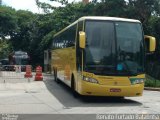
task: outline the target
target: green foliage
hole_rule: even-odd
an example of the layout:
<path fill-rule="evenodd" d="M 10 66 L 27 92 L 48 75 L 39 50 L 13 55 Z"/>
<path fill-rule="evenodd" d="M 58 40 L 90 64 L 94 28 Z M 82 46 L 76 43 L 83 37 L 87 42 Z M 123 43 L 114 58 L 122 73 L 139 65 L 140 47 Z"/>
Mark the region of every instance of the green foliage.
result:
<path fill-rule="evenodd" d="M 49 0 L 51 1 L 58 2 L 62 4 L 62 5 L 65 4 L 65 5 L 68 4 L 68 0 Z"/>
<path fill-rule="evenodd" d="M 14 14 L 16 14 L 15 10 L 9 7 L 1 6 L 0 7 L 0 37 L 2 37 L 4 39 L 5 36 L 10 36 L 15 33 L 15 32 L 17 28 L 17 23 L 16 25 L 17 20 L 16 15 Z"/>
<path fill-rule="evenodd" d="M 160 80 L 155 79 L 147 75 L 145 83 L 145 87 L 160 87 Z"/>
<path fill-rule="evenodd" d="M 35 0 L 36 2 L 36 6 L 37 4 L 38 8 L 42 8 L 45 13 L 49 13 L 50 9 L 51 10 L 56 8 L 54 7 L 49 4 L 38 1 L 40 0 Z"/>
<path fill-rule="evenodd" d="M 40 44 L 43 39 L 43 37 L 47 35 L 48 33 L 54 29 L 54 18 L 52 14 L 45 14 L 43 15 L 37 15 L 35 19 L 33 21 L 32 25 L 33 25 L 31 33 L 32 38 L 30 43 L 29 50 L 30 48 L 29 52 L 31 56 L 33 64 L 43 64 L 43 51 L 45 50 L 41 48 L 44 48 L 42 44 Z"/>
<path fill-rule="evenodd" d="M 126 13 L 125 13 L 127 9 L 127 5 L 125 1 L 126 0 L 116 0 L 118 1 L 112 0 L 105 0 L 101 2 L 96 4 L 95 9 L 95 15 L 102 16 L 109 16 L 116 17 L 114 16 L 119 17 L 125 17 L 126 15 Z"/>
<path fill-rule="evenodd" d="M 10 40 L 11 40 L 14 50 L 20 50 L 27 51 L 31 48 L 29 48 L 31 40 L 32 40 L 32 30 L 31 32 L 33 25 L 32 27 L 32 22 L 34 18 L 34 16 L 31 12 L 25 11 L 19 10 L 21 11 L 17 11 L 16 13 L 17 19 L 17 28 L 16 32 L 12 35 Z"/>
<path fill-rule="evenodd" d="M 147 27 L 148 34 L 149 34 L 156 37 L 157 41 L 157 43 L 156 50 L 159 51 L 160 51 L 160 40 L 159 42 L 160 38 L 160 18 L 155 16 L 154 16 L 150 17 L 150 19 L 148 21 L 148 29 Z"/>
<path fill-rule="evenodd" d="M 7 58 L 8 58 L 8 54 L 12 51 L 12 47 L 9 41 L 7 40 L 1 40 L 0 43 L 0 59 Z"/>
<path fill-rule="evenodd" d="M 160 13 L 160 1 L 158 0 L 102 0 L 98 2 L 95 0 L 87 4 L 83 4 L 82 2 L 76 2 L 68 3 L 68 0 L 49 0 L 51 1 L 58 2 L 65 5 L 64 6 L 56 7 L 50 5 L 46 3 L 41 2 L 38 0 L 36 0 L 37 6 L 43 9 L 46 14 L 34 14 L 28 11 L 21 10 L 17 11 L 9 7 L 4 6 L 0 6 L 0 37 L 1 41 L 3 41 L 0 45 L 4 44 L 5 47 L 1 47 L 0 56 L 2 59 L 3 55 L 1 54 L 6 54 L 6 51 L 11 49 L 16 50 L 20 50 L 27 51 L 30 55 L 32 60 L 32 64 L 43 64 L 43 52 L 45 49 L 49 49 L 52 42 L 53 34 L 57 32 L 70 24 L 79 18 L 83 16 L 105 16 L 120 17 L 131 18 L 140 20 L 143 24 L 145 34 L 156 36 L 158 41 L 157 47 L 159 51 L 160 49 L 160 19 L 159 17 Z M 4 43 L 6 35 L 10 37 L 9 42 Z"/>
<path fill-rule="evenodd" d="M 41 40 L 40 47 L 41 51 L 43 51 L 47 49 L 51 49 L 51 48 L 53 37 L 55 33 L 55 31 L 51 31 L 50 33 L 43 37 L 42 42 Z"/>

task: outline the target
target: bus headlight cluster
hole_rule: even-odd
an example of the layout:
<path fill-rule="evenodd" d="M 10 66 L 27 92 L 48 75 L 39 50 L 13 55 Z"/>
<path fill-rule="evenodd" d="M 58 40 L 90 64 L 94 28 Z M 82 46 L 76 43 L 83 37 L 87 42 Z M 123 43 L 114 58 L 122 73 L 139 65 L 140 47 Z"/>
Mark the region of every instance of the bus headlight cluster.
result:
<path fill-rule="evenodd" d="M 88 77 L 83 76 L 83 80 L 89 82 L 94 83 L 98 83 L 98 81 L 96 79 Z"/>
<path fill-rule="evenodd" d="M 139 84 L 144 83 L 144 79 L 142 78 L 138 78 L 133 80 L 132 79 L 132 84 Z"/>

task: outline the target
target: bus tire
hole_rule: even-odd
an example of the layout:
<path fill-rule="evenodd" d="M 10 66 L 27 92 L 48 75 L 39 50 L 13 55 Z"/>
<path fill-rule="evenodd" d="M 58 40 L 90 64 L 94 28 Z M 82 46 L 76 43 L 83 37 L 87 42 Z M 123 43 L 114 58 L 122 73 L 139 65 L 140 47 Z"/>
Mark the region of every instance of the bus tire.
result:
<path fill-rule="evenodd" d="M 54 68 L 54 79 L 58 84 L 59 82 L 59 81 L 57 77 L 57 72 Z"/>
<path fill-rule="evenodd" d="M 72 74 L 71 81 L 71 85 L 72 93 L 75 98 L 78 98 L 79 96 L 80 95 L 76 92 L 76 88 L 75 79 L 73 75 Z"/>

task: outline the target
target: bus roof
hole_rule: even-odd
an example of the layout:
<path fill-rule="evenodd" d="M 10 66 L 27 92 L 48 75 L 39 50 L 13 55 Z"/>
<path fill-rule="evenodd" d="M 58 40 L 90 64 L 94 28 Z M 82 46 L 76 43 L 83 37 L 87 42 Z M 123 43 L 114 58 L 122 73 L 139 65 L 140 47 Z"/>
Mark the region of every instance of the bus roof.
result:
<path fill-rule="evenodd" d="M 104 20 L 117 21 L 131 22 L 139 22 L 140 24 L 140 21 L 138 20 L 132 19 L 122 18 L 116 17 L 112 17 L 98 16 L 86 16 L 79 18 L 78 21 L 89 20 Z"/>
<path fill-rule="evenodd" d="M 67 29 L 76 24 L 77 22 L 87 20 L 103 20 L 116 21 L 132 22 L 140 23 L 140 21 L 139 20 L 131 19 L 121 18 L 117 17 L 113 17 L 99 16 L 86 16 L 79 18 L 79 19 L 71 24 L 60 31 L 55 34 L 54 37 L 56 36 Z"/>

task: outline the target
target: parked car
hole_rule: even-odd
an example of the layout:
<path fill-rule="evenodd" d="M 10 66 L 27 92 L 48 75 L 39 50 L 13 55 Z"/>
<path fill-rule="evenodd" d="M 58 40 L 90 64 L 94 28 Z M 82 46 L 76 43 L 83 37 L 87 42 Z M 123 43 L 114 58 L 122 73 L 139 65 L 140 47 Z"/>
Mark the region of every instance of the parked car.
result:
<path fill-rule="evenodd" d="M 9 61 L 6 57 L 6 59 L 2 59 L 0 60 L 1 66 L 1 70 L 8 71 L 11 69 L 9 65 Z"/>

